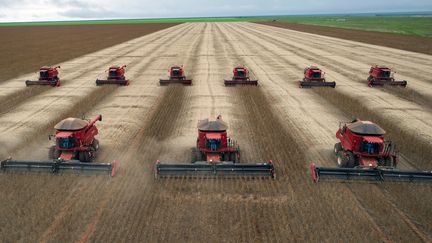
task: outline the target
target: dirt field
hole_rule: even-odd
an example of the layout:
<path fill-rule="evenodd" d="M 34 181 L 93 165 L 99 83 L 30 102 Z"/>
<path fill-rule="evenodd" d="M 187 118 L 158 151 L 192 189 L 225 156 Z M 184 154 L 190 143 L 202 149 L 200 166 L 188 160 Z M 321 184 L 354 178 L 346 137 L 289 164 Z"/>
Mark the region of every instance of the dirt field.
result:
<path fill-rule="evenodd" d="M 50 65 L 68 60 L 118 44 L 168 27 L 174 26 L 176 24 L 145 24 L 143 25 L 93 25 L 71 26 L 35 26 L 29 27 L 25 26 L 15 27 L 10 27 L 6 26 L 0 27 L 0 52 L 2 55 L 0 58 L 0 82 L 30 72 L 36 72 L 41 66 Z"/>
<path fill-rule="evenodd" d="M 431 55 L 432 53 L 432 38 L 423 37 L 381 32 L 356 30 L 341 28 L 292 23 L 284 22 L 260 22 L 260 24 L 284 28 L 315 34 L 327 36 L 349 40 L 361 42 L 370 44 L 383 46 Z"/>
<path fill-rule="evenodd" d="M 54 124 L 66 116 L 79 116 L 84 113 L 91 117 L 102 113 L 103 121 L 98 124 L 101 147 L 97 162 L 119 160 L 119 169 L 115 178 L 99 175 L 86 175 L 34 173 L 0 173 L 0 242 L 55 242 L 64 241 L 87 242 L 180 242 L 284 242 L 288 241 L 331 242 L 432 242 L 432 188 L 430 184 L 372 183 L 311 183 L 308 166 L 313 161 L 323 165 L 336 166 L 333 150 L 338 122 L 351 119 L 351 114 L 361 114 L 363 119 L 379 119 L 400 147 L 403 158 L 401 168 L 432 169 L 432 123 L 431 104 L 427 102 L 432 96 L 432 56 L 250 23 L 195 23 L 179 25 L 62 63 L 63 86 L 59 88 L 25 88 L 22 79 L 34 75 L 28 74 L 0 83 L 0 97 L 27 94 L 18 102 L 9 103 L 0 109 L 0 157 L 45 159 L 50 145 L 46 138 Z M 258 162 L 272 159 L 277 167 L 278 180 L 227 179 L 170 179 L 154 181 L 152 169 L 157 159 L 167 162 L 190 162 L 190 149 L 195 145 L 197 120 L 221 114 L 230 126 L 230 136 L 238 141 L 242 148 L 242 161 Z M 368 88 L 365 83 L 369 65 L 385 62 L 398 70 L 397 77 L 408 80 L 409 92 L 422 99 L 413 99 L 406 91 Z M 337 81 L 337 88 L 329 91 L 298 89 L 296 81 L 302 77 L 303 67 L 315 63 L 325 69 L 328 79 Z M 103 68 L 111 62 L 128 64 L 127 76 L 132 80 L 129 87 L 95 87 L 94 80 L 104 75 Z M 260 87 L 223 87 L 223 79 L 231 76 L 232 66 L 245 63 L 260 82 Z M 178 86 L 160 87 L 157 79 L 166 76 L 170 64 L 184 64 L 188 76 L 193 78 L 193 87 Z"/>

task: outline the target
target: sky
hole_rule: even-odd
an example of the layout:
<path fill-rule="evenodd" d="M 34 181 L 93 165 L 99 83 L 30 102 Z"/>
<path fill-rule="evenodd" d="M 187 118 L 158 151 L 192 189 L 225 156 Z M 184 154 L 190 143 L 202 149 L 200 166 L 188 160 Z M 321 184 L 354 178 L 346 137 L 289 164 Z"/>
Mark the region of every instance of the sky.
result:
<path fill-rule="evenodd" d="M 0 22 L 45 21 L 100 19 L 145 18 L 203 17 L 273 15 L 306 14 L 349 13 L 382 12 L 417 11 L 432 11 L 432 0 L 363 0 L 359 1 L 339 0 L 219 0 L 103 0 L 0 0 Z"/>

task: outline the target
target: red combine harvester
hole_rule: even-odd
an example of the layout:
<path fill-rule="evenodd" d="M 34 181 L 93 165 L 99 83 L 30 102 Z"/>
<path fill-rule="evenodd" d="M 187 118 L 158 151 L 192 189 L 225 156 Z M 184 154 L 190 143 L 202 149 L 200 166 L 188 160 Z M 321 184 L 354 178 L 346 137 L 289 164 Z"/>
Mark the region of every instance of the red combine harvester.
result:
<path fill-rule="evenodd" d="M 239 84 L 240 85 L 253 85 L 257 86 L 258 84 L 258 80 L 251 80 L 249 74 L 249 69 L 244 66 L 238 66 L 233 69 L 233 78 L 230 80 L 224 80 L 224 84 L 227 86 L 231 86 Z"/>
<path fill-rule="evenodd" d="M 236 142 L 227 136 L 227 124 L 223 121 L 221 116 L 218 116 L 216 120 L 205 119 L 198 122 L 198 135 L 196 148 L 192 150 L 192 163 L 188 164 L 166 164 L 156 161 L 155 172 L 155 177 L 175 177 L 187 175 L 188 176 L 199 176 L 201 175 L 214 177 L 221 176 L 235 177 L 238 176 L 265 177 L 275 178 L 275 171 L 273 163 L 270 161 L 267 163 L 240 163 L 240 149 Z"/>
<path fill-rule="evenodd" d="M 125 75 L 125 69 L 126 65 L 122 65 L 124 66 L 111 66 L 108 70 L 108 76 L 106 80 L 101 80 L 97 79 L 96 81 L 96 85 L 98 86 L 106 84 L 113 84 L 122 85 L 126 86 L 129 85 L 129 80 L 126 79 L 124 73 Z"/>
<path fill-rule="evenodd" d="M 166 85 L 173 84 L 177 83 L 187 85 L 192 85 L 192 81 L 191 79 L 187 79 L 184 73 L 184 69 L 183 66 L 174 65 L 176 66 L 172 66 L 169 71 L 170 75 L 169 79 L 160 79 L 160 85 Z"/>
<path fill-rule="evenodd" d="M 335 136 L 341 141 L 334 145 L 334 152 L 337 158 L 338 168 L 322 167 L 317 166 L 313 163 L 311 166 L 313 180 L 317 183 L 320 178 L 354 179 L 391 180 L 425 181 L 432 180 L 432 172 L 424 171 L 403 171 L 396 169 L 397 161 L 397 156 L 394 145 L 390 141 L 386 141 L 384 137 L 385 131 L 377 125 L 369 121 L 355 120 L 349 123 L 341 123 L 340 127 Z"/>
<path fill-rule="evenodd" d="M 304 76 L 303 80 L 299 81 L 299 87 L 301 88 L 322 87 L 330 87 L 335 88 L 336 84 L 336 82 L 327 82 L 324 76 L 325 73 L 320 69 L 319 68 L 314 66 L 311 66 L 304 69 Z"/>
<path fill-rule="evenodd" d="M 61 66 L 54 67 L 44 66 L 40 68 L 39 72 L 39 76 L 38 80 L 26 80 L 25 82 L 26 86 L 39 85 L 49 85 L 55 87 L 61 86 L 60 85 L 60 80 L 58 76 L 58 70 Z"/>
<path fill-rule="evenodd" d="M 395 81 L 392 70 L 390 68 L 383 66 L 374 66 L 370 68 L 368 80 L 367 78 L 369 88 L 370 87 L 379 86 L 389 85 L 394 86 L 399 86 L 406 87 L 408 82 L 404 80 L 400 81 Z"/>
<path fill-rule="evenodd" d="M 50 135 L 49 139 L 55 138 L 55 145 L 50 148 L 48 156 L 50 160 L 44 161 L 23 161 L 8 159 L 0 162 L 0 168 L 3 170 L 13 169 L 32 170 L 49 170 L 55 173 L 64 170 L 77 170 L 104 171 L 109 172 L 111 176 L 114 176 L 116 164 L 116 160 L 114 163 L 90 163 L 95 159 L 95 154 L 99 148 L 99 143 L 95 136 L 99 133 L 95 123 L 102 120 L 102 116 L 98 115 L 96 118 L 89 122 L 87 120 L 75 118 L 67 118 L 55 125 L 56 133 L 55 135 Z"/>

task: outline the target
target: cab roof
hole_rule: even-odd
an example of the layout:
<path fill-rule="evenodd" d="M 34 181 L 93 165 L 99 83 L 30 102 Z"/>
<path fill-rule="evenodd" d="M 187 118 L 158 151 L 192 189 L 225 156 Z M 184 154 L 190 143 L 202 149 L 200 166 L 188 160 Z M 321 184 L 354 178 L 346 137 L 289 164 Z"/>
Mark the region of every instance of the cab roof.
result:
<path fill-rule="evenodd" d="M 357 121 L 349 124 L 347 124 L 347 128 L 351 130 L 354 133 L 361 135 L 375 135 L 375 136 L 379 135 L 383 135 L 386 133 L 384 129 L 383 129 L 377 125 L 369 121 Z"/>
<path fill-rule="evenodd" d="M 226 123 L 220 119 L 213 120 L 209 119 L 204 119 L 206 120 L 200 120 L 198 123 L 198 128 L 201 132 L 202 131 L 221 132 L 226 131 L 228 127 Z"/>
<path fill-rule="evenodd" d="M 85 120 L 84 120 L 77 118 L 68 118 L 66 119 L 65 119 L 56 124 L 54 128 L 59 131 L 76 131 L 81 130 L 87 126 L 88 124 L 89 123 Z"/>

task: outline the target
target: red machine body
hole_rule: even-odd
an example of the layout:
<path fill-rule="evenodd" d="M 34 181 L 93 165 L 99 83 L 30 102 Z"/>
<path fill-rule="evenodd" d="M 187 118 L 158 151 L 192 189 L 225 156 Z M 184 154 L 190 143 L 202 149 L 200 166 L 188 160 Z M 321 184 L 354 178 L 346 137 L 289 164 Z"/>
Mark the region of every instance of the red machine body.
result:
<path fill-rule="evenodd" d="M 309 67 L 304 68 L 304 76 L 303 80 L 299 81 L 299 87 L 301 88 L 320 87 L 330 87 L 335 88 L 336 84 L 335 82 L 326 82 L 326 80 L 324 76 L 325 74 L 320 68 L 313 66 Z"/>
<path fill-rule="evenodd" d="M 393 72 L 390 68 L 383 66 L 374 66 L 370 68 L 368 80 L 367 78 L 369 88 L 370 87 L 379 86 L 389 85 L 406 87 L 408 82 L 404 80 L 400 81 L 395 81 L 394 77 Z"/>
<path fill-rule="evenodd" d="M 39 73 L 39 77 L 37 81 L 28 80 L 25 82 L 26 86 L 35 85 L 48 85 L 57 87 L 60 86 L 60 80 L 58 76 L 59 73 L 58 70 L 61 66 L 54 67 L 44 66 L 40 68 Z"/>
<path fill-rule="evenodd" d="M 240 161 L 240 157 L 239 148 L 234 140 L 230 139 L 227 134 L 227 126 L 225 122 L 223 122 L 222 117 L 219 115 L 216 120 L 207 119 L 199 121 L 198 125 L 198 129 L 197 146 L 193 153 L 193 162 L 198 161 L 218 162 L 225 161 L 232 161 L 233 163 L 237 163 Z"/>
<path fill-rule="evenodd" d="M 232 80 L 224 80 L 224 84 L 227 85 L 234 85 L 238 84 L 245 85 L 258 85 L 258 80 L 250 80 L 250 77 L 248 68 L 244 66 L 236 66 L 233 70 L 233 76 Z"/>
<path fill-rule="evenodd" d="M 354 120 L 353 122 L 341 125 L 335 136 L 341 141 L 335 144 L 334 152 L 337 157 L 338 167 L 346 167 L 350 168 L 358 166 L 375 168 L 379 166 L 396 167 L 397 157 L 394 151 L 394 148 L 391 142 L 385 140 L 384 136 L 385 131 L 377 125 L 369 121 Z"/>
<path fill-rule="evenodd" d="M 49 154 L 50 159 L 74 160 L 78 160 L 82 162 L 90 162 L 95 158 L 95 153 L 99 147 L 99 143 L 95 136 L 99 133 L 95 123 L 102 120 L 102 116 L 99 115 L 90 122 L 86 120 L 75 118 L 67 118 L 58 123 L 55 127 L 56 133 L 49 138 L 55 136 L 55 146 L 51 147 Z"/>
<path fill-rule="evenodd" d="M 178 83 L 186 85 L 190 85 L 192 84 L 192 80 L 186 78 L 183 66 L 177 65 L 173 65 L 175 66 L 170 67 L 169 73 L 170 75 L 169 79 L 160 79 L 160 85 L 167 85 L 175 83 Z"/>
<path fill-rule="evenodd" d="M 108 76 L 106 80 L 101 80 L 97 79 L 96 81 L 96 85 L 111 84 L 125 85 L 125 86 L 129 85 L 129 80 L 126 79 L 125 75 L 125 71 L 126 65 L 122 65 L 124 66 L 111 66 L 108 70 Z"/>

